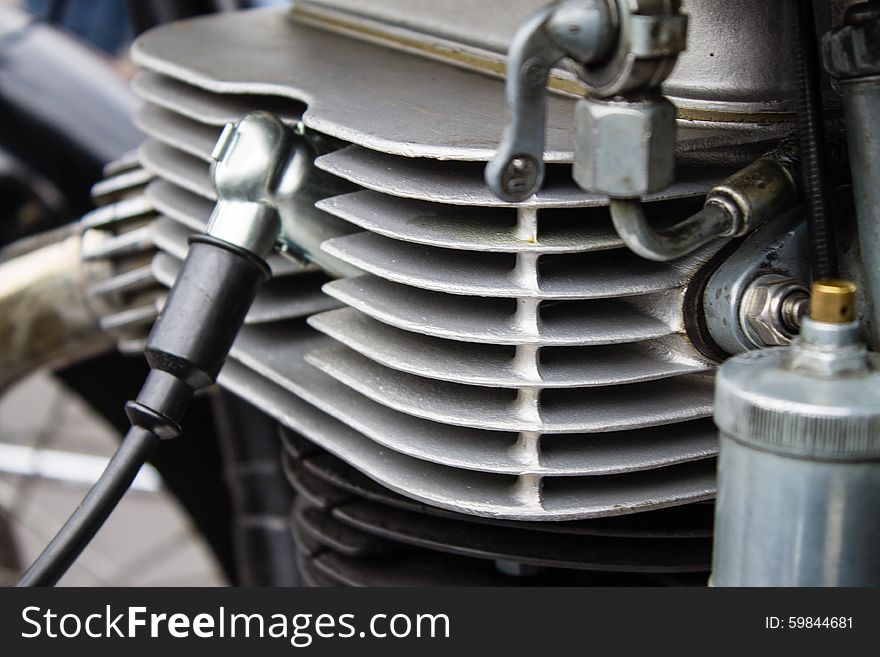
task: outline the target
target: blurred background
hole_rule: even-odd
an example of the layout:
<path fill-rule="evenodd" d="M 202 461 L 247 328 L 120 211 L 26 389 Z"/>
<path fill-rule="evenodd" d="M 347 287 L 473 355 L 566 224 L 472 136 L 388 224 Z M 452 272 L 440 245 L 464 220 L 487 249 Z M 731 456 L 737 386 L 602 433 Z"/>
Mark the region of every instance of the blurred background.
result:
<path fill-rule="evenodd" d="M 103 165 L 135 149 L 141 138 L 129 118 L 137 103 L 126 87 L 131 71 L 127 50 L 136 35 L 158 24 L 192 15 L 267 5 L 285 4 L 285 0 L 197 0 L 193 1 L 101 0 L 0 0 L 0 249 L 18 240 L 77 220 L 91 209 L 90 187 L 101 178 Z M 103 469 L 126 424 L 121 404 L 131 391 L 89 387 L 88 381 L 104 379 L 115 371 L 138 374 L 143 359 L 111 354 L 58 372 L 42 371 L 6 386 L 0 380 L 0 585 L 13 585 L 21 571 L 37 556 Z M 60 585 L 183 585 L 208 586 L 230 584 L 230 539 L 222 537 L 208 544 L 202 536 L 212 536 L 211 518 L 192 519 L 179 502 L 196 484 L 177 483 L 173 495 L 155 469 L 148 466 L 90 547 L 62 580 Z M 227 508 L 228 500 L 217 499 L 218 516 Z M 89 404 L 70 389 L 85 391 Z M 108 108 L 97 116 L 94 107 Z"/>

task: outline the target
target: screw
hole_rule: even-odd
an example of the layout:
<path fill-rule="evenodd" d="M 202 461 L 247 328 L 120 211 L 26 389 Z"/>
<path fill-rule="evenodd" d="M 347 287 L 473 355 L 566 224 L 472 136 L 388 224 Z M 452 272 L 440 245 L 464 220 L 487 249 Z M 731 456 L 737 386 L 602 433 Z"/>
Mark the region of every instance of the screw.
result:
<path fill-rule="evenodd" d="M 503 186 L 506 192 L 517 199 L 522 199 L 533 193 L 537 184 L 538 176 L 538 167 L 536 161 L 529 156 L 522 155 L 512 158 L 505 169 L 502 181 Z"/>

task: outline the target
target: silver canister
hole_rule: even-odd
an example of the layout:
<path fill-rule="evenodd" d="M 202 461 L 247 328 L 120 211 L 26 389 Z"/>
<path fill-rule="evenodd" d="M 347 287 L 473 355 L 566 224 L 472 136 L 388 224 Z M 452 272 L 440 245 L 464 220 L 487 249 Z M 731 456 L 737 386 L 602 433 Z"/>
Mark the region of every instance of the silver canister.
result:
<path fill-rule="evenodd" d="M 854 314 L 855 286 L 845 281 L 824 281 L 813 285 L 810 315 L 792 345 L 745 353 L 726 361 L 717 375 L 715 420 L 720 430 L 720 446 L 712 586 L 880 586 L 880 358 L 866 349 Z"/>

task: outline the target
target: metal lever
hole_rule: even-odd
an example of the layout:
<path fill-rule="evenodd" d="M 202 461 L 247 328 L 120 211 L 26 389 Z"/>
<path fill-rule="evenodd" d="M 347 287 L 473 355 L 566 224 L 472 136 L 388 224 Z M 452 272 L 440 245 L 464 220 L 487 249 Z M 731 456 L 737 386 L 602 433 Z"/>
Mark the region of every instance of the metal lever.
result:
<path fill-rule="evenodd" d="M 582 63 L 593 61 L 607 52 L 615 36 L 615 21 L 606 0 L 572 0 L 547 6 L 532 14 L 518 29 L 509 49 L 506 92 L 509 120 L 496 155 L 488 164 L 485 171 L 485 181 L 495 195 L 508 202 L 519 202 L 531 196 L 541 187 L 544 177 L 544 129 L 546 117 L 546 87 L 551 68 L 564 56 L 572 56 Z"/>

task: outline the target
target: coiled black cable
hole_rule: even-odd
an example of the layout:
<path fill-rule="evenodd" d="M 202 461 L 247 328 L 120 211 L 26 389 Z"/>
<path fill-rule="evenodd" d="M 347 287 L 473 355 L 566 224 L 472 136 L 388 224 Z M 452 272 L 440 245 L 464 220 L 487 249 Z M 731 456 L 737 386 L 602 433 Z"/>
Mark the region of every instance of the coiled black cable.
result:
<path fill-rule="evenodd" d="M 797 83 L 798 139 L 801 158 L 801 171 L 810 242 L 810 256 L 813 279 L 835 278 L 839 274 L 834 233 L 829 206 L 829 188 L 827 180 L 827 150 L 825 138 L 818 43 L 815 32 L 813 0 L 791 0 L 794 6 L 795 60 Z"/>

